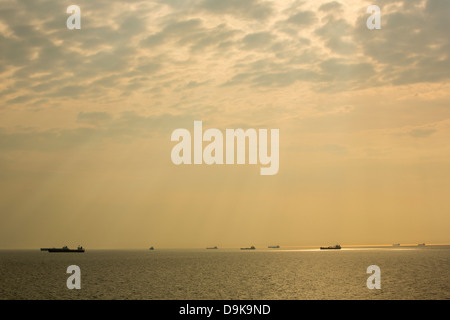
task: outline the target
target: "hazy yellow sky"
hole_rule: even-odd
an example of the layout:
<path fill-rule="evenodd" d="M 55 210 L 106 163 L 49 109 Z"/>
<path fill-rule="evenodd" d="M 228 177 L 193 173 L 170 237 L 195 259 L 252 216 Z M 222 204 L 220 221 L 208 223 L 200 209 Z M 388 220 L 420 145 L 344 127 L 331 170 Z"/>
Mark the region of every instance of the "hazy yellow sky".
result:
<path fill-rule="evenodd" d="M 437 0 L 369 1 L 161 0 L 96 1 L 2 0 L 0 10 L 0 248 L 32 248 L 81 244 L 87 248 L 205 247 L 215 245 L 220 247 L 263 246 L 278 244 L 282 246 L 413 243 L 450 243 L 450 59 L 449 54 L 450 2 Z M 193 120 L 202 120 L 204 129 L 251 128 L 280 129 L 280 167 L 277 176 L 260 176 L 259 165 L 174 165 L 171 160 L 171 133 L 179 127 L 193 131 Z M 382 30 L 368 30 L 366 8 L 373 3 L 381 8 Z M 66 8 L 73 3 L 81 7 L 81 30 L 68 30 Z"/>

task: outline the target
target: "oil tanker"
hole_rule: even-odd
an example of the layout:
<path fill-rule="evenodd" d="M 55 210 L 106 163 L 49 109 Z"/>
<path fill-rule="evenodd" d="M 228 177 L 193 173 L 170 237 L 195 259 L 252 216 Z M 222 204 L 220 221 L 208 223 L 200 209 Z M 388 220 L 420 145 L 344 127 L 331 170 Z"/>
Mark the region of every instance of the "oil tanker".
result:
<path fill-rule="evenodd" d="M 341 249 L 341 246 L 339 245 L 334 245 L 336 246 L 321 247 L 319 248 L 322 250 L 330 250 L 337 249 Z"/>
<path fill-rule="evenodd" d="M 46 251 L 54 253 L 54 252 L 63 253 L 80 253 L 85 252 L 85 250 L 82 246 L 78 246 L 78 248 L 76 249 L 70 249 L 66 246 L 65 246 L 61 248 L 41 248 L 41 251 Z"/>

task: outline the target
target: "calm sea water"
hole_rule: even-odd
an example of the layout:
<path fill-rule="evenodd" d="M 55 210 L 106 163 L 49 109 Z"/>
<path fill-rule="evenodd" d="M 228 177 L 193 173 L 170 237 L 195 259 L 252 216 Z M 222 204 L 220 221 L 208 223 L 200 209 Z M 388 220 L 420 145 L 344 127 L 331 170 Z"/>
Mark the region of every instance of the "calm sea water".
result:
<path fill-rule="evenodd" d="M 244 251 L 234 249 L 204 250 L 162 250 L 148 251 L 88 250 L 82 254 L 52 253 L 36 251 L 0 251 L 0 299 L 197 299 L 337 299 L 450 299 L 450 246 L 432 246 L 420 248 L 346 248 L 328 251 L 312 250 L 285 250 L 281 249 Z M 369 290 L 366 285 L 367 277 L 366 270 L 369 265 L 378 265 L 381 269 L 381 290 Z M 78 265 L 81 270 L 81 290 L 69 290 L 66 286 L 67 277 L 66 270 L 69 265 Z"/>

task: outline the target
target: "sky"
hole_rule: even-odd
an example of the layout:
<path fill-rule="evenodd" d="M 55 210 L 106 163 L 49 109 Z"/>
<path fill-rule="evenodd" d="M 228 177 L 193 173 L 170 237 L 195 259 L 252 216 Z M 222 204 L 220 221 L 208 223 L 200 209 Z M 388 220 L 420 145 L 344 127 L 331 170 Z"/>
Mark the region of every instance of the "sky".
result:
<path fill-rule="evenodd" d="M 450 91 L 449 0 L 362 1 L 164 0 L 91 1 L 1 0 L 0 5 L 0 249 L 81 246 L 88 248 L 184 248 L 262 246 L 273 245 L 288 246 L 413 243 L 450 243 Z M 171 133 L 181 127 L 193 132 L 194 120 L 203 121 L 203 129 L 279 129 L 279 172 L 266 177 L 259 174 L 260 165 L 175 165 L 171 160 Z M 81 10 L 81 30 L 68 30 L 66 7 L 77 4 Z M 367 6 L 374 4 L 381 8 L 381 30 L 367 29 Z"/>

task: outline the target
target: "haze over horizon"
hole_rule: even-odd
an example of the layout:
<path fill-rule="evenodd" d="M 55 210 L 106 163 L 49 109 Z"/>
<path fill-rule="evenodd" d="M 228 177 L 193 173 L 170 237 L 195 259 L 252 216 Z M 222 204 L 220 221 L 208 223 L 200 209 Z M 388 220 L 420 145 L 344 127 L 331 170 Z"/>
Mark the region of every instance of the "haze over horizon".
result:
<path fill-rule="evenodd" d="M 301 246 L 345 244 L 450 243 L 450 165 L 450 59 L 449 55 L 450 1 L 433 0 L 380 0 L 382 30 L 366 29 L 367 9 L 371 1 L 154 0 L 96 1 L 4 0 L 0 5 L 0 249 L 34 248 L 80 244 L 87 248 L 202 248 L 207 246 L 232 247 L 267 245 Z M 280 129 L 280 171 L 274 176 L 260 176 L 260 165 L 174 165 L 171 161 L 171 133 L 180 127 L 193 131 L 194 120 L 202 121 L 204 129 Z M 66 7 L 74 3 L 81 8 L 81 30 L 68 30 Z"/>

